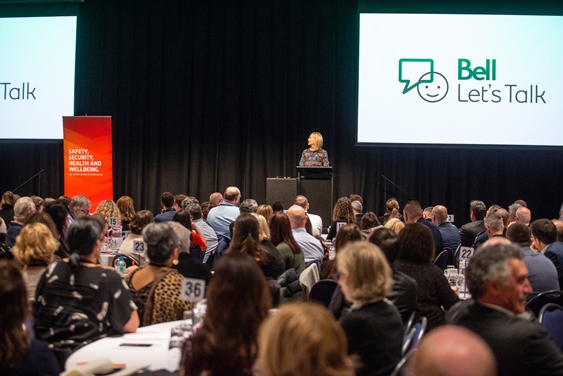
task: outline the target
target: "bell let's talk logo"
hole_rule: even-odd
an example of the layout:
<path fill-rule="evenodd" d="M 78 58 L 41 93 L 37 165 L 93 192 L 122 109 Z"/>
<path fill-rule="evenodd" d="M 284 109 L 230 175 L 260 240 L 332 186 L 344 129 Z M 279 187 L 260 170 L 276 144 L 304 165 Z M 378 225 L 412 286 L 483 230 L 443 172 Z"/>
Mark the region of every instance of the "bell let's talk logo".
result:
<path fill-rule="evenodd" d="M 458 83 L 458 93 L 457 98 L 459 102 L 484 102 L 499 103 L 508 96 L 508 103 L 547 103 L 544 97 L 545 91 L 540 92 L 539 85 L 532 85 L 526 86 L 526 90 L 519 90 L 518 84 L 504 84 L 503 86 L 493 87 L 497 78 L 497 64 L 496 59 L 486 59 L 484 66 L 476 66 L 468 59 L 458 59 L 457 70 L 457 78 L 459 82 L 471 80 L 492 82 L 478 89 L 474 88 L 464 90 L 461 83 Z M 425 102 L 436 103 L 445 98 L 449 91 L 449 83 L 445 76 L 434 69 L 434 59 L 418 59 L 404 58 L 399 60 L 399 82 L 404 84 L 402 95 L 416 88 L 419 95 Z"/>

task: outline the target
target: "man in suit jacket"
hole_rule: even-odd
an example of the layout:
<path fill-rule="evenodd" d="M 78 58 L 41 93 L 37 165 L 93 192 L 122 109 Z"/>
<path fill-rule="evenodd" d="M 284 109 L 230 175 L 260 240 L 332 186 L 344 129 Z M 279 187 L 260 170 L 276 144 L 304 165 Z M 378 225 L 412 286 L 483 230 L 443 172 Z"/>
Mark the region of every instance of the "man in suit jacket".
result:
<path fill-rule="evenodd" d="M 485 205 L 482 201 L 476 200 L 470 201 L 470 214 L 471 222 L 463 225 L 460 229 L 461 244 L 462 246 L 471 247 L 474 243 L 475 239 L 479 233 L 485 230 L 484 220 L 487 210 Z"/>
<path fill-rule="evenodd" d="M 414 223 L 418 223 L 422 224 L 426 226 L 431 230 L 434 241 L 435 249 L 435 253 L 434 257 L 436 257 L 442 252 L 444 247 L 442 234 L 436 225 L 430 221 L 424 219 L 423 214 L 423 210 L 419 201 L 413 200 L 406 202 L 403 212 L 403 217 L 406 224 Z"/>
<path fill-rule="evenodd" d="M 552 341 L 545 330 L 536 322 L 532 322 L 519 316 L 525 311 L 526 295 L 533 291 L 527 277 L 528 271 L 524 262 L 524 256 L 521 247 L 501 238 L 493 245 L 486 244 L 475 252 L 466 270 L 466 278 L 470 292 L 475 301 L 453 313 L 450 318 L 450 324 L 462 326 L 474 332 L 486 341 L 494 353 L 498 367 L 498 375 L 563 375 L 563 355 L 559 349 Z"/>
<path fill-rule="evenodd" d="M 531 248 L 538 252 L 542 253 L 552 261 L 556 268 L 560 279 L 563 275 L 563 242 L 557 241 L 557 229 L 554 223 L 547 219 L 538 219 L 530 225 L 532 243 Z"/>

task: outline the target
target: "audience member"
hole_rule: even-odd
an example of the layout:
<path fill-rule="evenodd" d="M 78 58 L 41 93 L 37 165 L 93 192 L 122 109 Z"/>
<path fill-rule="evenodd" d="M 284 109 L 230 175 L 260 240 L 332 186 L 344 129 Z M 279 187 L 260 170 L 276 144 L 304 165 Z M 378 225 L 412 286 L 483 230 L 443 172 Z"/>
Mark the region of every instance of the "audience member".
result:
<path fill-rule="evenodd" d="M 56 201 L 66 206 L 68 212 L 70 213 L 70 204 L 72 201 L 72 200 L 69 196 L 63 195 L 62 195 L 58 197 Z"/>
<path fill-rule="evenodd" d="M 73 197 L 69 205 L 69 212 L 68 216 L 69 216 L 68 226 L 70 226 L 76 219 L 90 215 L 91 205 L 91 201 L 83 195 L 78 195 Z M 65 200 L 61 201 L 62 196 L 58 198 L 60 202 L 65 203 Z"/>
<path fill-rule="evenodd" d="M 515 222 L 508 229 L 506 236 L 508 240 L 519 245 L 524 250 L 524 259 L 528 272 L 527 276 L 533 291 L 530 297 L 540 292 L 560 289 L 557 271 L 554 265 L 544 254 L 535 251 L 530 248 L 531 240 L 531 232 L 528 226 L 520 222 Z"/>
<path fill-rule="evenodd" d="M 174 208 L 175 201 L 174 196 L 171 192 L 163 192 L 161 196 L 161 200 L 160 201 L 162 209 L 160 214 L 156 215 L 154 219 L 155 223 L 166 222 L 172 221 L 173 218 L 176 212 Z"/>
<path fill-rule="evenodd" d="M 98 260 L 101 249 L 102 227 L 96 219 L 89 217 L 77 219 L 67 231 L 67 240 L 71 253 L 69 260 L 51 264 L 41 278 L 37 287 L 34 308 L 37 337 L 47 340 L 59 356 L 61 362 L 75 349 L 105 336 L 136 331 L 139 323 L 137 312 L 129 291 L 124 285 L 120 276 L 115 272 L 99 266 Z"/>
<path fill-rule="evenodd" d="M 125 255 L 130 255 L 135 252 L 140 252 L 134 248 L 135 241 L 145 243 L 143 248 L 146 253 L 146 244 L 144 241 L 142 234 L 143 229 L 148 225 L 154 222 L 154 218 L 152 212 L 146 210 L 142 210 L 135 213 L 132 218 L 129 224 L 130 232 L 127 236 L 123 241 L 119 249 L 119 253 Z"/>
<path fill-rule="evenodd" d="M 531 236 L 531 248 L 537 252 L 541 252 L 552 261 L 556 268 L 559 277 L 563 277 L 563 242 L 557 241 L 557 228 L 552 222 L 547 219 L 538 219 L 530 224 Z"/>
<path fill-rule="evenodd" d="M 14 194 L 10 191 L 4 192 L 0 201 L 0 216 L 4 221 L 7 227 L 9 227 L 11 222 L 14 218 L 14 207 L 15 203 Z"/>
<path fill-rule="evenodd" d="M 177 211 L 184 209 L 183 204 L 183 203 L 188 197 L 187 195 L 183 194 L 176 194 L 174 197 L 174 201 L 173 208 Z M 198 200 L 192 197 L 191 199 L 195 199 L 196 201 Z"/>
<path fill-rule="evenodd" d="M 173 221 L 181 224 L 189 230 L 191 234 L 191 252 L 194 257 L 200 261 L 203 261 L 205 257 L 205 253 L 207 249 L 207 245 L 205 240 L 199 229 L 193 222 L 193 220 L 189 211 L 183 209 L 177 212 L 173 217 Z"/>
<path fill-rule="evenodd" d="M 192 218 L 194 224 L 199 230 L 201 235 L 204 239 L 206 244 L 206 248 L 204 257 L 202 261 L 206 264 L 211 256 L 211 263 L 217 249 L 218 242 L 218 238 L 215 232 L 211 226 L 203 219 L 203 215 L 201 207 L 198 203 L 194 202 L 190 202 L 186 204 L 185 208 L 190 214 Z M 184 200 L 183 205 L 184 205 L 186 200 Z"/>
<path fill-rule="evenodd" d="M 523 251 L 517 244 L 497 244 L 491 246 L 487 243 L 474 253 L 466 269 L 466 281 L 474 302 L 464 309 L 457 312 L 450 317 L 450 323 L 464 327 L 479 335 L 491 348 L 496 358 L 499 376 L 510 375 L 563 375 L 563 355 L 560 350 L 551 340 L 540 324 L 523 319 L 517 316 L 525 311 L 526 295 L 533 291 L 527 278 L 528 271 L 525 264 Z"/>
<path fill-rule="evenodd" d="M 190 242 L 191 232 L 185 227 L 179 223 L 173 221 L 167 223 L 172 227 L 178 238 L 178 245 L 179 253 L 177 262 L 174 262 L 172 267 L 185 277 L 204 280 L 207 284 L 209 281 L 211 273 L 211 269 L 209 265 L 203 263 L 191 256 L 190 251 Z"/>
<path fill-rule="evenodd" d="M 471 222 L 463 225 L 460 230 L 461 245 L 465 247 L 472 247 L 478 234 L 485 230 L 484 219 L 486 215 L 487 209 L 485 205 L 482 201 L 476 200 L 470 201 L 470 216 Z"/>
<path fill-rule="evenodd" d="M 552 221 L 555 225 L 557 229 L 557 241 L 563 241 L 563 221 L 558 219 L 553 219 Z"/>
<path fill-rule="evenodd" d="M 385 211 L 384 215 L 379 218 L 380 224 L 381 222 L 384 226 L 390 219 L 398 219 L 402 221 L 402 216 L 399 211 L 400 207 L 398 202 L 396 198 L 391 198 L 386 201 L 385 207 Z"/>
<path fill-rule="evenodd" d="M 0 261 L 0 302 L 0 353 L 0 374 L 8 376 L 32 376 L 36 375 L 55 376 L 59 375 L 60 368 L 55 357 L 46 342 L 32 338 L 24 325 L 29 313 L 29 307 L 27 301 L 27 294 L 24 279 L 13 262 Z"/>
<path fill-rule="evenodd" d="M 350 194 L 349 198 L 351 202 L 358 201 L 363 205 L 363 199 L 360 195 L 356 194 Z"/>
<path fill-rule="evenodd" d="M 117 205 L 114 201 L 110 200 L 102 200 L 98 206 L 95 211 L 95 214 L 101 215 L 105 221 L 109 224 L 110 222 L 110 218 L 116 218 L 118 222 L 118 225 L 121 225 L 121 214 Z"/>
<path fill-rule="evenodd" d="M 434 240 L 434 244 L 435 250 L 434 257 L 437 257 L 443 250 L 443 239 L 441 233 L 436 225 L 430 221 L 424 219 L 422 215 L 423 211 L 421 206 L 419 202 L 415 200 L 411 200 L 406 203 L 403 212 L 403 217 L 406 224 L 415 223 L 419 223 L 427 227 L 431 230 L 432 236 Z"/>
<path fill-rule="evenodd" d="M 148 265 L 140 269 L 135 270 L 126 280 L 138 310 L 140 326 L 150 325 L 158 323 L 179 320 L 183 318 L 183 312 L 191 308 L 191 304 L 181 299 L 180 294 L 183 277 L 177 270 L 172 268 L 173 262 L 178 260 L 178 238 L 170 223 L 155 223 L 147 225 L 143 231 L 143 238 L 147 246 L 147 255 L 150 261 Z"/>
<path fill-rule="evenodd" d="M 252 199 L 246 199 L 240 204 L 239 209 L 240 213 L 255 213 L 258 207 L 256 200 Z"/>
<path fill-rule="evenodd" d="M 207 311 L 202 327 L 186 344 L 181 371 L 182 375 L 218 375 L 253 376 L 253 366 L 257 357 L 258 347 L 257 338 L 260 325 L 267 316 L 271 303 L 271 298 L 263 273 L 250 255 L 238 253 L 229 253 L 220 258 L 216 265 L 215 273 L 211 279 L 207 295 Z"/>
<path fill-rule="evenodd" d="M 257 371 L 262 376 L 354 376 L 353 364 L 348 355 L 346 337 L 342 329 L 335 320 L 323 307 L 312 303 L 293 303 L 282 306 L 279 312 L 266 319 L 260 328 L 259 337 L 259 353 Z"/>
<path fill-rule="evenodd" d="M 346 197 L 342 197 L 337 200 L 333 210 L 332 223 L 328 234 L 327 239 L 331 241 L 335 237 L 337 233 L 340 228 L 347 224 L 355 223 L 355 218 L 353 210 L 351 204 L 350 200 Z"/>
<path fill-rule="evenodd" d="M 279 212 L 284 212 L 284 206 L 282 202 L 280 201 L 274 201 L 276 202 L 272 203 L 272 208 L 274 212 L 274 213 Z"/>
<path fill-rule="evenodd" d="M 423 218 L 429 221 L 432 221 L 432 215 L 433 217 L 432 211 L 434 207 L 431 206 L 429 207 L 424 208 L 422 216 L 423 216 Z"/>
<path fill-rule="evenodd" d="M 503 212 L 506 213 L 506 209 L 498 209 L 489 211 L 487 216 L 484 218 L 485 231 L 483 234 L 479 234 L 475 239 L 473 246 L 475 250 L 488 240 L 494 237 L 505 237 L 504 233 L 505 229 L 503 219 L 501 215 L 503 215 Z"/>
<path fill-rule="evenodd" d="M 374 212 L 369 211 L 364 214 L 361 218 L 359 227 L 362 234 L 362 238 L 365 239 L 376 229 L 382 227 L 382 226 Z"/>
<path fill-rule="evenodd" d="M 34 195 L 30 197 L 34 203 L 34 204 L 36 208 L 36 212 L 38 212 L 39 213 L 43 211 L 44 207 L 44 202 L 42 198 Z"/>
<path fill-rule="evenodd" d="M 273 270 L 272 275 L 278 274 L 278 276 L 273 278 L 276 279 L 285 271 L 285 263 L 278 249 L 274 246 L 270 240 L 271 239 L 270 230 L 268 224 L 266 220 L 263 216 L 253 213 L 253 215 L 258 221 L 259 227 L 258 238 L 260 246 L 265 253 L 269 262 L 272 266 Z"/>
<path fill-rule="evenodd" d="M 397 269 L 414 279 L 417 283 L 418 287 L 416 318 L 424 317 L 428 318 L 428 331 L 445 323 L 444 311 L 449 310 L 460 298 L 453 292 L 442 270 L 432 263 L 434 256 L 434 247 L 432 235 L 428 227 L 418 223 L 412 223 L 406 225 L 399 235 L 400 253 L 399 258 L 395 263 Z"/>
<path fill-rule="evenodd" d="M 349 244 L 342 249 L 337 259 L 337 263 L 339 274 L 339 284 L 346 299 L 353 303 L 351 311 L 338 320 L 347 336 L 349 354 L 358 354 L 361 364 L 355 375 L 390 375 L 400 359 L 403 337 L 403 324 L 397 308 L 389 301 L 385 297 L 392 283 L 392 273 L 385 257 L 378 247 L 368 242 L 362 241 L 357 241 Z"/>
<path fill-rule="evenodd" d="M 17 200 L 14 206 L 14 220 L 10 224 L 7 230 L 6 236 L 6 240 L 5 244 L 10 247 L 12 247 L 15 245 L 15 241 L 17 237 L 21 231 L 24 225 L 32 214 L 36 213 L 36 207 L 31 198 L 27 197 L 22 197 Z"/>
<path fill-rule="evenodd" d="M 515 218 L 515 222 L 523 223 L 524 224 L 528 226 L 530 224 L 531 218 L 531 212 L 527 207 L 521 206 L 523 207 L 518 208 L 516 212 Z"/>
<path fill-rule="evenodd" d="M 355 216 L 355 223 L 359 228 L 360 226 L 360 222 L 363 215 L 363 207 L 361 202 L 357 201 L 351 201 L 351 205 L 353 210 L 354 218 Z"/>
<path fill-rule="evenodd" d="M 223 201 L 223 195 L 219 192 L 213 192 L 209 197 L 209 202 L 213 204 L 215 207 L 220 205 L 219 204 Z"/>
<path fill-rule="evenodd" d="M 397 218 L 392 218 L 387 220 L 387 221 L 384 225 L 384 227 L 390 229 L 396 233 L 398 235 L 405 226 L 404 222 Z"/>
<path fill-rule="evenodd" d="M 55 253 L 58 258 L 63 259 L 68 258 L 70 254 L 66 241 L 65 236 L 68 227 L 69 219 L 69 213 L 67 207 L 63 204 L 57 201 L 49 204 L 45 206 L 44 212 L 48 214 L 51 218 L 54 223 L 58 235 L 54 237 L 59 241 L 59 246 Z"/>
<path fill-rule="evenodd" d="M 320 267 L 320 263 L 324 256 L 324 251 L 320 242 L 313 236 L 307 233 L 305 229 L 305 225 L 307 218 L 305 211 L 301 206 L 293 205 L 288 209 L 287 214 L 288 218 L 289 218 L 294 238 L 301 248 L 303 252 L 306 266 L 313 262 L 319 263 L 319 269 Z"/>
<path fill-rule="evenodd" d="M 280 212 L 273 215 L 269 224 L 272 244 L 277 248 L 281 255 L 285 265 L 284 270 L 294 268 L 298 276 L 305 269 L 305 263 L 304 254 L 301 248 L 294 238 L 288 216 L 284 212 Z"/>
<path fill-rule="evenodd" d="M 233 238 L 226 253 L 248 253 L 257 262 L 266 277 L 272 279 L 276 279 L 283 271 L 283 261 L 276 248 L 275 250 L 279 256 L 278 258 L 271 255 L 261 247 L 259 239 L 259 223 L 256 217 L 248 213 L 242 213 L 236 220 L 234 224 L 233 234 Z"/>
<path fill-rule="evenodd" d="M 309 213 L 310 205 L 307 197 L 302 195 L 298 195 L 295 200 L 293 204 L 300 206 L 304 209 L 307 216 L 307 223 L 310 223 L 311 230 L 310 234 L 316 237 L 322 235 L 322 231 L 323 225 L 321 217 L 315 214 Z"/>
<path fill-rule="evenodd" d="M 512 223 L 516 222 L 516 214 L 517 210 L 523 205 L 516 203 L 514 203 L 508 207 L 509 217 L 509 227 Z"/>
<path fill-rule="evenodd" d="M 339 230 L 333 243 L 336 256 L 335 259 L 326 261 L 321 265 L 320 279 L 334 279 L 336 272 L 336 264 L 338 256 L 339 251 L 343 249 L 345 245 L 353 241 L 362 240 L 362 235 L 358 227 L 353 223 L 344 226 Z"/>
<path fill-rule="evenodd" d="M 24 265 L 22 273 L 25 281 L 28 301 L 32 302 L 35 301 L 35 294 L 37 285 L 42 275 L 49 265 L 53 260 L 54 253 L 58 248 L 58 241 L 53 237 L 52 232 L 47 226 L 41 223 L 26 224 L 17 239 L 13 250 L 14 254 Z"/>
<path fill-rule="evenodd" d="M 130 231 L 129 224 L 132 220 L 135 213 L 134 203 L 132 198 L 128 196 L 121 196 L 116 203 L 119 210 L 120 216 L 120 220 L 122 227 L 124 231 Z"/>
<path fill-rule="evenodd" d="M 209 211 L 207 219 L 209 224 L 214 230 L 218 236 L 226 237 L 230 239 L 229 225 L 235 221 L 240 214 L 240 211 L 238 207 L 241 197 L 240 190 L 236 187 L 229 187 L 225 190 L 224 199 L 217 207 L 213 208 Z"/>
<path fill-rule="evenodd" d="M 216 206 L 212 203 L 208 201 L 206 202 L 201 203 L 202 214 L 202 218 L 207 222 L 207 217 L 210 210 Z"/>
<path fill-rule="evenodd" d="M 273 214 L 273 210 L 271 206 L 267 204 L 261 204 L 263 205 L 259 205 L 256 211 L 256 213 L 261 215 L 264 216 L 268 223 L 269 223 L 271 219 Z"/>
<path fill-rule="evenodd" d="M 442 205 L 435 205 L 432 210 L 432 221 L 438 228 L 442 236 L 444 248 L 448 248 L 452 251 L 455 251 L 461 243 L 461 239 L 458 228 L 452 223 L 448 221 L 448 211 L 446 207 Z"/>
<path fill-rule="evenodd" d="M 495 357 L 488 345 L 479 337 L 465 328 L 453 326 L 443 326 L 423 337 L 414 354 L 410 368 L 413 376 L 426 376 L 430 375 L 451 376 L 497 376 Z"/>

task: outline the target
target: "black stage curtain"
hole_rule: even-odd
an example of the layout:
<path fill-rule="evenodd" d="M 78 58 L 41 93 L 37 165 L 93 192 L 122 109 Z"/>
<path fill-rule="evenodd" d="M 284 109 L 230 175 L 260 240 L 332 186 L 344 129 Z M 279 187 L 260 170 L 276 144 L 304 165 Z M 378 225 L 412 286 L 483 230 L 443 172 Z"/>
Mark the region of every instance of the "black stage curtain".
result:
<path fill-rule="evenodd" d="M 471 199 L 482 199 L 488 205 L 495 203 L 506 207 L 517 199 L 526 199 L 534 217 L 556 217 L 561 200 L 556 184 L 563 179 L 563 162 L 557 151 L 355 147 L 358 47 L 357 1 L 317 0 L 270 1 L 190 0 L 151 1 L 147 0 L 88 0 L 80 4 L 78 23 L 75 115 L 109 115 L 113 117 L 114 141 L 114 198 L 130 194 L 138 209 L 159 210 L 160 192 L 186 193 L 205 201 L 211 192 L 233 185 L 240 187 L 244 197 L 265 202 L 267 177 L 296 177 L 295 167 L 311 130 L 322 132 L 336 175 L 335 197 L 356 193 L 363 196 L 365 209 L 381 214 L 387 197 L 396 196 L 402 204 L 412 195 L 425 206 L 442 203 L 455 215 L 458 226 L 469 220 L 468 206 Z M 40 184 L 34 180 L 19 190 L 19 194 L 35 194 L 56 197 L 63 192 L 62 171 L 62 143 L 36 144 L 0 143 L 0 190 L 12 189 L 41 169 L 46 169 Z M 399 185 L 407 194 L 386 182 L 382 175 Z"/>

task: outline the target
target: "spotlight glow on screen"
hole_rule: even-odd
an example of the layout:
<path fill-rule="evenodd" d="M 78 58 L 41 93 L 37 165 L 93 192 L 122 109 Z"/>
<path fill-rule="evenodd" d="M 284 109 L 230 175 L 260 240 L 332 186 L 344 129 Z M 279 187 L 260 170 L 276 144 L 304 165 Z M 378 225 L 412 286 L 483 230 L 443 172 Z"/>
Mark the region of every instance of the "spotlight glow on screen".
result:
<path fill-rule="evenodd" d="M 74 85 L 76 38 L 76 16 L 66 16 L 64 17 L 44 17 L 0 18 L 0 138 L 5 139 L 63 139 L 62 116 L 74 116 Z"/>
<path fill-rule="evenodd" d="M 363 13 L 360 17 L 360 32 L 357 142 L 365 144 L 445 145 L 563 146 L 563 16 L 428 14 L 397 14 Z"/>

